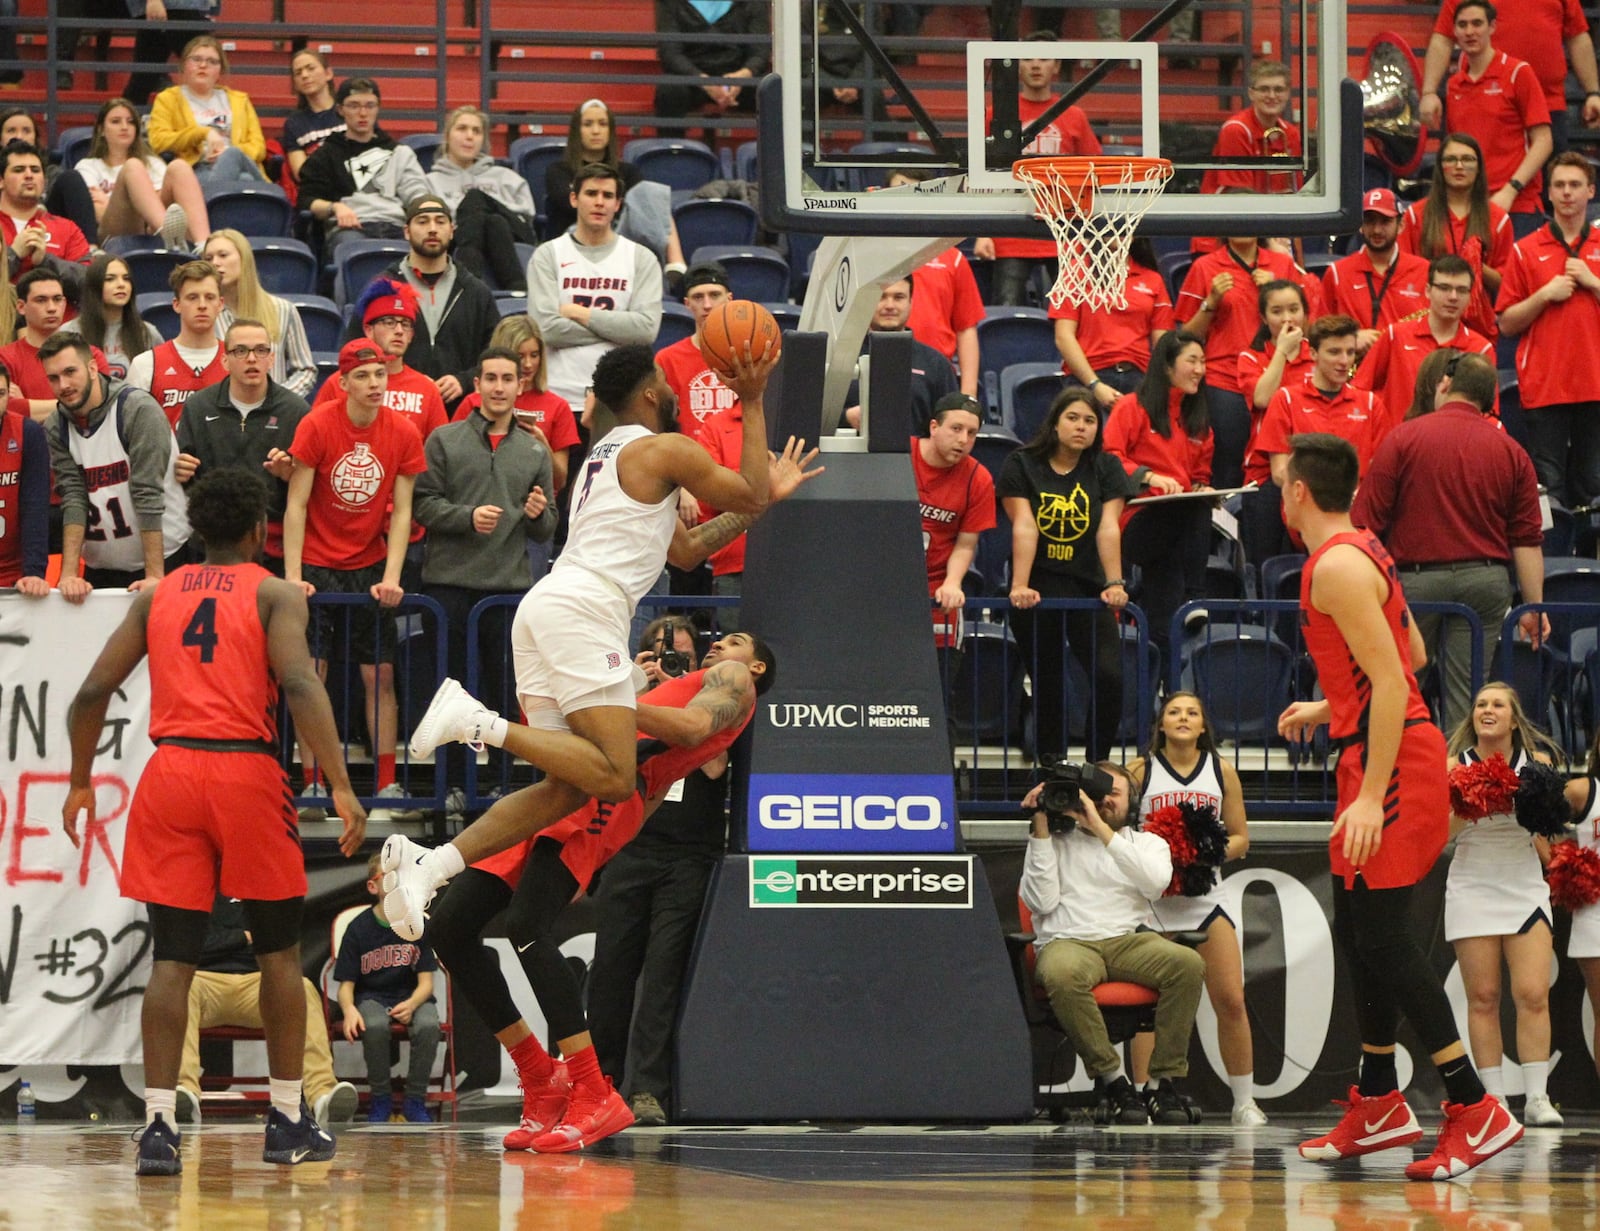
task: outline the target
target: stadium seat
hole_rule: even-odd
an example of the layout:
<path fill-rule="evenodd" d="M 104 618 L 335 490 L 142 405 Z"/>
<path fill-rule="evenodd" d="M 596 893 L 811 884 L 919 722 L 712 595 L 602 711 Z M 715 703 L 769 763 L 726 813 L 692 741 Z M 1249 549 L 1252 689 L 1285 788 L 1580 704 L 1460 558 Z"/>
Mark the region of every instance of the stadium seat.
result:
<path fill-rule="evenodd" d="M 995 373 L 996 377 L 1014 364 L 1027 363 L 1039 364 L 1053 362 L 1059 366 L 1059 355 L 1054 344 L 1054 324 L 1043 309 L 1021 307 L 991 307 L 984 319 L 978 322 L 977 330 L 980 353 L 979 373 Z"/>
<path fill-rule="evenodd" d="M 755 243 L 759 223 L 758 215 L 753 207 L 742 201 L 731 199 L 692 199 L 674 208 L 673 215 L 683 252 L 692 252 L 709 245 L 747 246 Z"/>
<path fill-rule="evenodd" d="M 1520 388 L 1517 374 L 1511 370 L 1503 370 L 1498 373 L 1500 402 L 1499 411 L 1500 422 L 1508 435 L 1526 450 L 1530 448 L 1531 440 L 1525 412 L 1520 399 Z"/>
<path fill-rule="evenodd" d="M 335 259 L 334 300 L 340 307 L 355 303 L 368 283 L 410 252 L 409 245 L 403 240 L 362 238 L 344 241 L 337 249 Z"/>
<path fill-rule="evenodd" d="M 1270 557 L 1260 562 L 1257 573 L 1259 598 L 1268 601 L 1299 601 L 1301 572 L 1308 557 L 1305 553 L 1289 553 Z M 1287 644 L 1294 645 L 1297 636 L 1298 613 L 1284 612 L 1278 614 L 1271 624 L 1278 636 Z"/>
<path fill-rule="evenodd" d="M 1059 362 L 1049 363 L 1018 363 L 1006 368 L 1000 375 L 1000 421 L 1024 443 L 1033 437 L 1047 417 L 1055 397 L 1066 384 Z"/>
<path fill-rule="evenodd" d="M 512 295 L 497 295 L 496 302 L 499 313 L 502 318 L 526 313 L 528 309 L 528 301 L 526 296 Z"/>
<path fill-rule="evenodd" d="M 751 140 L 743 142 L 737 147 L 734 157 L 734 173 L 736 178 L 748 182 L 754 182 L 757 178 L 757 141 Z"/>
<path fill-rule="evenodd" d="M 662 318 L 654 346 L 657 352 L 682 340 L 693 335 L 695 327 L 693 315 L 687 307 L 680 303 L 665 300 L 662 305 Z"/>
<path fill-rule="evenodd" d="M 192 254 L 159 248 L 128 251 L 119 255 L 127 265 L 137 295 L 162 291 L 170 297 L 169 275 L 177 266 L 193 259 Z"/>
<path fill-rule="evenodd" d="M 263 184 L 256 186 L 230 186 L 206 192 L 207 211 L 213 230 L 231 228 L 248 237 L 288 237 L 294 210 L 283 190 L 275 185 Z"/>
<path fill-rule="evenodd" d="M 172 305 L 173 296 L 169 290 L 139 293 L 136 297 L 135 305 L 142 319 L 160 333 L 163 339 L 170 340 L 177 337 L 180 326 L 178 315 Z"/>
<path fill-rule="evenodd" d="M 437 133 L 406 134 L 399 139 L 400 144 L 410 147 L 415 153 L 424 173 L 430 172 L 437 151 L 442 144 L 442 136 Z"/>
<path fill-rule="evenodd" d="M 508 152 L 511 163 L 529 184 L 536 204 L 542 209 L 545 193 L 545 177 L 547 167 L 564 156 L 567 138 L 563 136 L 523 136 L 512 142 Z"/>
<path fill-rule="evenodd" d="M 105 252 L 120 256 L 130 252 L 158 250 L 163 248 L 165 241 L 159 234 L 152 235 L 125 235 L 108 237 L 100 244 Z"/>
<path fill-rule="evenodd" d="M 1543 600 L 1547 603 L 1573 603 L 1600 606 L 1600 560 L 1584 557 L 1546 557 Z M 1552 615 L 1550 643 L 1556 650 L 1565 652 L 1577 628 L 1594 622 L 1594 618 L 1585 619 L 1567 615 Z"/>
<path fill-rule="evenodd" d="M 1295 657 L 1290 647 L 1265 626 L 1251 624 L 1213 623 L 1183 648 L 1182 686 L 1202 697 L 1212 720 L 1217 739 L 1258 744 L 1277 740 L 1277 718 L 1293 699 Z"/>
<path fill-rule="evenodd" d="M 1574 549 L 1577 530 L 1577 519 L 1571 511 L 1552 501 L 1550 507 L 1552 526 L 1544 531 L 1542 544 L 1543 554 L 1547 557 L 1569 557 L 1576 554 Z"/>
<path fill-rule="evenodd" d="M 791 270 L 791 280 L 788 297 L 797 303 L 803 303 L 810 278 L 812 274 L 815 255 L 824 237 L 820 234 L 791 231 L 784 236 Z"/>
<path fill-rule="evenodd" d="M 1141 695 L 1138 685 L 1140 642 L 1137 628 L 1131 624 L 1119 624 L 1123 690 L 1122 712 L 1115 739 L 1140 747 L 1148 735 L 1156 713 L 1155 699 L 1160 669 L 1160 650 L 1147 638 L 1143 643 L 1146 691 Z M 1091 692 L 1090 680 L 1074 654 L 1069 653 L 1066 658 L 1068 696 L 1074 700 L 1068 711 L 1068 731 L 1074 741 L 1083 742 L 1087 735 L 1087 721 L 1092 709 L 1089 703 Z"/>
<path fill-rule="evenodd" d="M 86 156 L 93 140 L 93 126 L 70 126 L 62 129 L 58 137 L 56 149 L 62 168 L 68 170 L 74 167 L 76 163 Z"/>
<path fill-rule="evenodd" d="M 275 294 L 311 294 L 316 290 L 317 268 L 316 257 L 308 245 L 301 241 L 284 237 L 250 237 L 250 244 L 256 265 L 258 278 L 263 288 Z"/>
<path fill-rule="evenodd" d="M 658 138 L 637 138 L 627 142 L 622 152 L 623 160 L 632 163 L 638 168 L 641 178 L 665 184 L 674 189 L 693 190 L 722 175 L 722 164 L 716 153 L 703 143 L 685 138 Z"/>
<path fill-rule="evenodd" d="M 1158 258 L 1159 272 L 1165 277 L 1174 306 L 1189 269 L 1196 258 L 1195 253 L 1186 250 L 1163 253 Z"/>
<path fill-rule="evenodd" d="M 1008 628 L 1002 624 L 978 621 L 970 623 L 965 630 L 960 663 L 951 682 L 947 707 L 957 743 L 1020 745 L 1023 738 L 1023 669 L 1020 651 Z"/>
<path fill-rule="evenodd" d="M 770 302 L 763 305 L 773 316 L 781 331 L 797 330 L 801 327 L 802 311 L 800 307 L 792 303 L 782 303 Z"/>
<path fill-rule="evenodd" d="M 297 307 L 312 352 L 335 353 L 341 348 L 344 327 L 343 316 L 338 306 L 326 297 L 312 294 L 291 293 L 281 296 Z"/>
<path fill-rule="evenodd" d="M 789 297 L 790 269 L 783 256 L 774 249 L 749 245 L 708 245 L 693 250 L 688 264 L 694 265 L 710 260 L 722 264 L 728 273 L 734 298 L 753 300 L 757 302 L 780 301 Z"/>

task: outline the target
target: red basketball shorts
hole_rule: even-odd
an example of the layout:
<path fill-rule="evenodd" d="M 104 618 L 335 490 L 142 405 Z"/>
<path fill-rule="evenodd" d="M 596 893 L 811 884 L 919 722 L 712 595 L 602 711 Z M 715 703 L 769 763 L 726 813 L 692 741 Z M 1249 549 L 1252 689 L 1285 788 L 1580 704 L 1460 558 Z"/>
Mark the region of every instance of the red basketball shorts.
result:
<path fill-rule="evenodd" d="M 210 912 L 217 892 L 243 900 L 275 901 L 305 896 L 307 883 L 295 804 L 284 769 L 272 756 L 263 753 L 210 751 L 165 745 L 157 748 L 137 786 L 130 812 L 121 878 L 122 896 L 147 903 Z"/>
<path fill-rule="evenodd" d="M 1351 888 L 1358 873 L 1370 888 L 1386 889 L 1414 885 L 1425 877 L 1438 858 L 1448 838 L 1449 797 L 1444 736 L 1430 721 L 1404 728 L 1398 756 L 1384 796 L 1384 826 L 1379 850 L 1358 870 L 1343 856 L 1344 832 L 1336 833 L 1330 841 L 1330 858 L 1333 874 Z M 1364 779 L 1365 744 L 1346 746 L 1337 764 L 1337 810 L 1341 813 L 1357 797 Z"/>
<path fill-rule="evenodd" d="M 615 804 L 593 801 L 523 842 L 473 865 L 498 877 L 515 890 L 534 843 L 543 839 L 559 843 L 562 848 L 562 861 L 577 882 L 580 894 L 586 889 L 596 872 L 638 833 L 644 821 L 644 799 L 637 791 L 626 800 Z"/>

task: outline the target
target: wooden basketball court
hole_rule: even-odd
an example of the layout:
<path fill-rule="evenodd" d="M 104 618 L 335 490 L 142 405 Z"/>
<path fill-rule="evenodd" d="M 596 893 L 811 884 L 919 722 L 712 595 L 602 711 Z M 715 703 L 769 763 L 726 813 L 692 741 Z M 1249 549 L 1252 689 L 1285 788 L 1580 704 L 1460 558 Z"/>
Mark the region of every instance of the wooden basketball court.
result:
<path fill-rule="evenodd" d="M 387 1228 L 691 1229 L 708 1228 L 965 1231 L 1005 1228 L 1255 1228 L 1464 1229 L 1593 1227 L 1600 1204 L 1600 1133 L 1593 1126 L 1538 1131 L 1461 1182 L 1418 1185 L 1400 1177 L 1410 1149 L 1333 1167 L 1305 1162 L 1294 1151 L 1312 1123 L 1276 1121 L 1267 1128 L 1096 1129 L 1085 1126 L 911 1127 L 749 1127 L 630 1130 L 581 1155 L 545 1156 L 501 1151 L 502 1124 L 352 1127 L 341 1133 L 335 1161 L 289 1168 L 262 1163 L 260 1126 L 224 1121 L 184 1132 L 184 1174 L 170 1179 L 135 1178 L 132 1125 L 58 1124 L 0 1131 L 1 1225 L 67 1231 L 125 1228 Z"/>

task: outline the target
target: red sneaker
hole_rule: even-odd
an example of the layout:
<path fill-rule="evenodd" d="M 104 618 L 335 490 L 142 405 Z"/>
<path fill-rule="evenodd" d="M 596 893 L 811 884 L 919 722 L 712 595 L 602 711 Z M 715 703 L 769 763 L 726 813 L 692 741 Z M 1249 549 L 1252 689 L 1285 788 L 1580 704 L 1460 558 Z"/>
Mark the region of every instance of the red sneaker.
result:
<path fill-rule="evenodd" d="M 532 1149 L 540 1153 L 565 1153 L 580 1150 L 632 1125 L 635 1118 L 627 1103 L 613 1088 L 609 1079 L 604 1079 L 603 1084 L 595 1088 L 575 1087 L 559 1124 L 533 1140 Z"/>
<path fill-rule="evenodd" d="M 1350 1087 L 1348 1100 L 1333 1100 L 1348 1109 L 1330 1134 L 1303 1142 L 1299 1147 L 1300 1155 L 1307 1159 L 1325 1161 L 1355 1157 L 1391 1148 L 1412 1144 L 1422 1138 L 1424 1132 L 1400 1091 L 1372 1097 L 1362 1097 L 1357 1087 Z"/>
<path fill-rule="evenodd" d="M 1448 1103 L 1442 1105 L 1445 1115 L 1433 1154 L 1406 1166 L 1406 1177 L 1415 1180 L 1446 1180 L 1459 1176 L 1522 1139 L 1524 1128 L 1492 1094 L 1486 1096 L 1470 1106 Z"/>
<path fill-rule="evenodd" d="M 530 1150 L 534 1140 L 560 1123 L 566 1111 L 573 1087 L 564 1062 L 556 1061 L 549 1077 L 543 1082 L 522 1085 L 523 1095 L 523 1108 L 519 1127 L 509 1132 L 503 1139 L 503 1147 L 509 1151 Z"/>

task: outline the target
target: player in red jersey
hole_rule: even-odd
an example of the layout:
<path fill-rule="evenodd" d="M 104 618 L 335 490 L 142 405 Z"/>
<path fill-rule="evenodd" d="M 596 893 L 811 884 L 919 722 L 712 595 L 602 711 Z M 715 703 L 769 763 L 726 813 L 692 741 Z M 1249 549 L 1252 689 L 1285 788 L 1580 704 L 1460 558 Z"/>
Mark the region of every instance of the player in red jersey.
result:
<path fill-rule="evenodd" d="M 1405 601 L 1394 563 L 1375 535 L 1356 528 L 1348 516 L 1360 471 L 1356 448 L 1346 440 L 1324 432 L 1294 435 L 1283 487 L 1286 519 L 1312 552 L 1301 574 L 1302 631 L 1326 700 L 1294 703 L 1279 717 L 1279 734 L 1294 740 L 1324 722 L 1339 749 L 1337 815 L 1330 840 L 1335 934 L 1350 963 L 1362 1043 L 1362 1071 L 1337 1128 L 1300 1145 L 1302 1157 L 1323 1160 L 1347 1158 L 1416 1142 L 1423 1132 L 1399 1089 L 1395 1063 L 1396 1033 L 1402 1012 L 1427 1049 L 1447 1091 L 1444 1121 L 1433 1153 L 1406 1166 L 1408 1179 L 1433 1180 L 1455 1178 L 1519 1140 L 1523 1130 L 1501 1103 L 1487 1094 L 1463 1046 L 1442 984 L 1412 933 L 1412 888 L 1431 870 L 1448 836 L 1449 796 L 1445 767 L 1445 742 L 1420 695 L 1411 664 L 1422 659 L 1421 639 Z"/>
<path fill-rule="evenodd" d="M 596 872 L 638 832 L 672 785 L 731 746 L 752 719 L 756 699 L 775 681 L 776 661 L 767 645 L 749 632 L 732 633 L 713 645 L 701 670 L 668 680 L 638 698 L 638 790 L 620 803 L 591 802 L 533 837 L 472 866 L 441 891 L 428 920 L 426 938 L 449 972 L 456 991 L 469 1000 L 515 1062 L 525 1098 L 520 1126 L 505 1137 L 506 1149 L 556 1153 L 579 1150 L 634 1123 L 631 1110 L 599 1068 L 577 982 L 552 936 L 554 923 L 568 903 L 585 890 Z M 550 1058 L 515 1008 L 498 965 L 480 939 L 485 925 L 505 908 L 508 936 L 555 1036 L 562 1060 Z M 515 749 L 513 740 L 530 729 L 512 725 L 505 747 Z M 482 709 L 484 722 L 498 717 Z"/>
<path fill-rule="evenodd" d="M 367 819 L 350 786 L 331 709 L 306 645 L 307 603 L 298 586 L 275 579 L 255 562 L 266 539 L 267 492 L 260 478 L 242 469 L 224 468 L 196 480 L 188 492 L 190 522 L 206 544 L 205 563 L 177 568 L 158 585 L 141 591 L 94 664 L 68 712 L 73 767 L 62 819 L 68 838 L 79 844 L 79 818 L 87 813 L 86 836 L 95 833 L 94 759 L 111 697 L 148 654 L 151 693 L 150 734 L 157 746 L 134 793 L 123 856 L 121 894 L 148 905 L 154 957 L 142 1009 L 147 1127 L 140 1141 L 138 1175 L 173 1175 L 181 1171 L 175 1105 L 191 981 L 198 964 L 216 892 L 243 900 L 262 977 L 260 997 L 272 1083 L 264 1161 L 289 1164 L 332 1158 L 335 1142 L 313 1119 L 300 1089 L 306 1019 L 298 940 L 307 882 L 291 791 L 278 757 L 277 704 L 281 687 L 301 739 L 316 749 L 344 824 L 339 846 L 347 857 L 358 852 Z"/>

